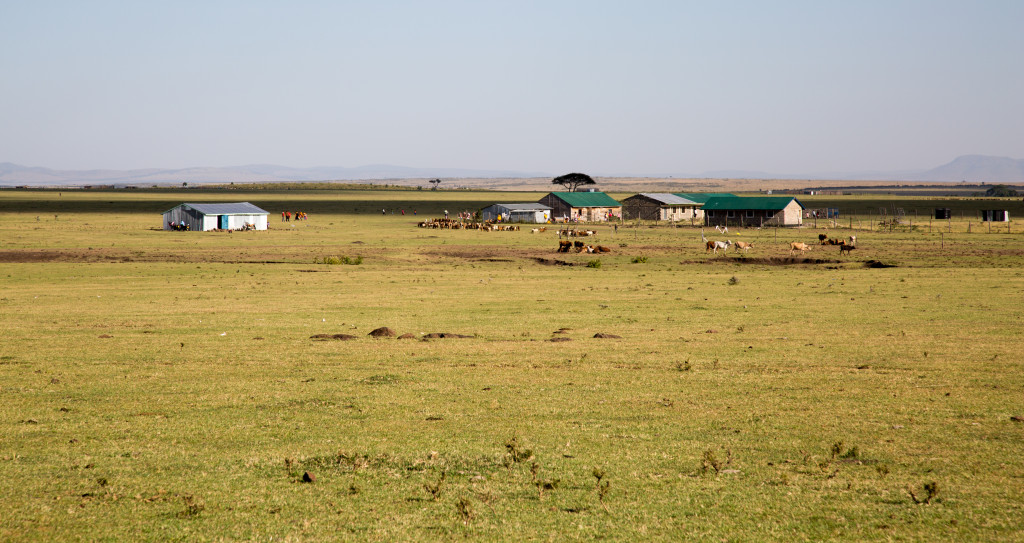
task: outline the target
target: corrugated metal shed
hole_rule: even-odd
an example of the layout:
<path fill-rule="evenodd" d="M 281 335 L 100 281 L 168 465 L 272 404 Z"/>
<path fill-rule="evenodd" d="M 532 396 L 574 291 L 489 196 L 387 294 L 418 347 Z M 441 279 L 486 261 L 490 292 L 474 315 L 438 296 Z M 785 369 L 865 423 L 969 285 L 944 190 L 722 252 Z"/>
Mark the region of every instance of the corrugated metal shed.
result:
<path fill-rule="evenodd" d="M 168 230 L 178 230 L 182 229 L 206 231 L 211 230 L 266 230 L 268 226 L 268 212 L 248 202 L 237 203 L 205 203 L 201 204 L 189 203 L 181 204 L 163 213 L 163 229 Z"/>
<path fill-rule="evenodd" d="M 672 193 L 675 195 L 690 200 L 699 204 L 706 203 L 710 198 L 725 197 L 738 197 L 731 193 Z"/>

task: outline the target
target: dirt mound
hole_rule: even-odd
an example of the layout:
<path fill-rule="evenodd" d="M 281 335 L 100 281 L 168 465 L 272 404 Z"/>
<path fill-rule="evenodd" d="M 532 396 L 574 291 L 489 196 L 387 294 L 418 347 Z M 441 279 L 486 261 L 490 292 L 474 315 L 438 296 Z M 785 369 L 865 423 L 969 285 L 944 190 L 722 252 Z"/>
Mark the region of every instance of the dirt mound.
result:
<path fill-rule="evenodd" d="M 387 327 L 380 327 L 370 332 L 368 335 L 374 337 L 396 337 L 397 333 L 391 329 Z"/>
<path fill-rule="evenodd" d="M 597 333 L 592 337 L 596 338 L 617 339 L 621 339 L 621 336 L 615 335 L 616 334 L 601 333 Z"/>
<path fill-rule="evenodd" d="M 870 260 L 865 262 L 864 263 L 865 267 L 870 268 L 878 269 L 883 268 L 892 268 L 897 267 L 896 265 L 886 264 L 876 260 Z"/>
<path fill-rule="evenodd" d="M 471 338 L 475 336 L 449 333 L 431 333 L 425 335 L 424 338 L 429 339 L 455 338 Z"/>
<path fill-rule="evenodd" d="M 572 341 L 572 339 L 568 337 L 554 337 L 549 340 L 551 342 L 563 342 Z"/>
<path fill-rule="evenodd" d="M 347 340 L 356 339 L 356 336 L 345 334 L 317 334 L 309 337 L 310 339 L 321 340 Z"/>
<path fill-rule="evenodd" d="M 406 333 L 399 336 L 398 335 L 398 339 L 415 339 L 415 335 L 411 333 Z"/>

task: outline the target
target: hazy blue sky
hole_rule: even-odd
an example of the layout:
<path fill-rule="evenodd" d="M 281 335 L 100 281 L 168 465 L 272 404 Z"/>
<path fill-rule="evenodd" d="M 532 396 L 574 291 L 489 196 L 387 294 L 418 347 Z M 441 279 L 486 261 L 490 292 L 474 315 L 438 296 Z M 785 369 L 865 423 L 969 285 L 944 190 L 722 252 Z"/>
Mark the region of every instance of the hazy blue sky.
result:
<path fill-rule="evenodd" d="M 483 1 L 38 1 L 0 0 L 0 162 L 68 169 L 219 166 L 265 163 L 299 167 L 379 164 L 606 174 L 663 174 L 735 169 L 793 173 L 931 168 L 966 153 L 1024 157 L 1024 0 L 682 1 Z"/>

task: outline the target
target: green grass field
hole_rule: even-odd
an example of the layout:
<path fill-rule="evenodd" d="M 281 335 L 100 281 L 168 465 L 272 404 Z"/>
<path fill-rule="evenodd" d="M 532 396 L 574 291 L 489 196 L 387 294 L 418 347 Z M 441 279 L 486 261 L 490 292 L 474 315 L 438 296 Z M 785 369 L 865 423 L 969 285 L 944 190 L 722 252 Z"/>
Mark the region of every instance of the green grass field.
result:
<path fill-rule="evenodd" d="M 556 233 L 421 230 L 416 219 L 507 201 L 535 201 L 540 194 L 428 191 L 189 191 L 0 191 L 0 540 L 537 540 L 1024 540 L 1024 421 L 1024 359 L 1019 346 L 1024 309 L 1024 234 L 1012 223 L 990 232 L 967 219 L 881 231 L 865 216 L 851 217 L 861 230 L 829 229 L 833 237 L 859 236 L 852 256 L 816 244 L 808 254 L 789 255 L 790 241 L 816 242 L 820 229 L 732 229 L 728 237 L 755 243 L 749 254 L 706 255 L 698 229 L 645 226 L 597 227 L 606 254 L 558 254 Z M 159 213 L 185 201 L 244 201 L 271 211 L 271 231 L 234 233 L 164 232 Z M 309 221 L 283 224 L 278 216 L 284 209 L 308 211 Z M 384 325 L 413 339 L 368 337 Z M 359 265 L 317 263 L 331 257 L 363 258 Z M 382 208 L 417 210 L 417 216 L 381 215 Z M 351 341 L 310 339 L 317 334 L 350 334 Z M 870 197 L 857 197 L 850 209 L 871 209 Z M 938 199 L 900 203 L 948 208 Z M 431 332 L 473 337 L 424 339 Z"/>

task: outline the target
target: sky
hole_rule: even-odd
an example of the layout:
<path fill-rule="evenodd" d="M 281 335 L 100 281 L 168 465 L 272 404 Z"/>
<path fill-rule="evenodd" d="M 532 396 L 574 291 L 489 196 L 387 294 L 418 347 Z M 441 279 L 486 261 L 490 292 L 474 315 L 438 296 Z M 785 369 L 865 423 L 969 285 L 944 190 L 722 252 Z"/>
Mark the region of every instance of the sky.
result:
<path fill-rule="evenodd" d="M 599 175 L 665 175 L 740 170 L 798 174 L 928 169 L 967 153 L 1024 158 L 1024 4 L 1017 0 L 883 0 L 733 1 L 639 0 L 225 1 L 0 0 L 0 162 L 60 169 L 115 169 L 217 167 L 264 163 L 300 167 L 384 164 L 413 167 L 506 170 L 555 174 L 578 171 Z"/>

